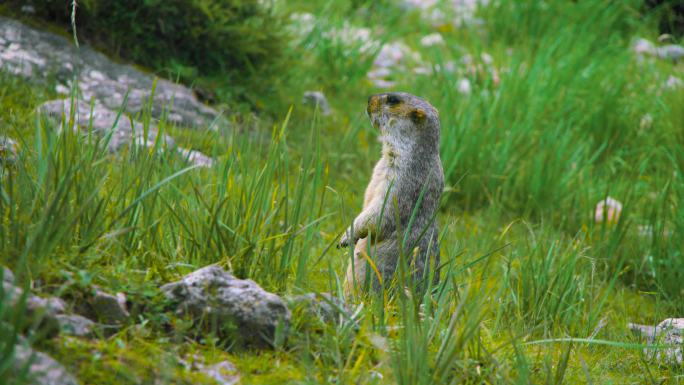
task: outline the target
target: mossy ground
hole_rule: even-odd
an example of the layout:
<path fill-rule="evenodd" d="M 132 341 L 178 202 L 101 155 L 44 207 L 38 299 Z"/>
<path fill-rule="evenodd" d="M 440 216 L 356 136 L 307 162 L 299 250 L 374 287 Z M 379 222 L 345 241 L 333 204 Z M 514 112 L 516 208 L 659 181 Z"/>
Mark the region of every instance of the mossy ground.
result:
<path fill-rule="evenodd" d="M 55 97 L 53 85 L 38 85 L 5 75 L 0 78 L 0 130 L 20 143 L 20 165 L 2 175 L 0 262 L 27 273 L 38 291 L 48 295 L 94 282 L 113 291 L 125 291 L 145 304 L 126 328 L 107 338 L 92 340 L 63 337 L 38 345 L 64 364 L 85 384 L 160 383 L 210 383 L 178 365 L 177 359 L 198 355 L 211 363 L 227 358 L 236 364 L 245 384 L 318 383 L 392 384 L 465 383 L 682 383 L 684 369 L 651 362 L 626 326 L 627 322 L 654 324 L 667 317 L 682 316 L 684 215 L 684 87 L 668 89 L 663 86 L 669 76 L 684 77 L 682 64 L 637 59 L 629 47 L 634 36 L 656 39 L 656 23 L 637 2 L 504 2 L 478 12 L 485 24 L 459 28 L 432 25 L 414 12 L 406 12 L 388 2 L 278 2 L 277 12 L 311 12 L 317 20 L 312 31 L 286 48 L 292 64 L 273 93 L 252 95 L 258 118 L 237 108 L 231 117 L 234 130 L 222 132 L 165 127 L 180 144 L 216 156 L 220 164 L 209 170 L 186 170 L 182 160 L 138 148 L 113 157 L 69 134 L 56 135 L 52 126 L 32 113 L 42 101 Z M 392 75 L 399 89 L 424 96 L 440 110 L 442 121 L 442 158 L 448 183 L 438 219 L 442 227 L 442 257 L 451 264 L 432 296 L 421 298 L 402 290 L 351 299 L 360 305 L 358 326 L 320 324 L 294 313 L 291 336 L 271 351 L 225 349 L 208 333 L 198 341 L 187 338 L 192 330 L 158 304 L 155 288 L 205 264 L 218 263 L 278 294 L 337 291 L 349 257 L 334 248 L 336 237 L 360 207 L 363 191 L 379 151 L 376 135 L 363 115 L 367 96 L 380 91 L 365 78 L 374 56 L 360 48 L 363 42 L 341 42 L 331 31 L 347 26 L 368 27 L 377 41 L 403 41 L 432 65 L 490 54 L 501 81 L 495 82 L 490 71 L 414 74 L 409 67 Z M 609 194 L 625 203 L 619 223 L 594 223 L 594 205 Z M 300 102 L 304 90 L 324 90 L 334 111 L 322 118 Z M 440 31 L 446 45 L 426 48 L 418 43 L 423 35 Z M 456 84 L 464 77 L 472 83 L 471 95 L 459 94 Z M 651 226 L 653 234 L 640 236 L 640 227 Z"/>

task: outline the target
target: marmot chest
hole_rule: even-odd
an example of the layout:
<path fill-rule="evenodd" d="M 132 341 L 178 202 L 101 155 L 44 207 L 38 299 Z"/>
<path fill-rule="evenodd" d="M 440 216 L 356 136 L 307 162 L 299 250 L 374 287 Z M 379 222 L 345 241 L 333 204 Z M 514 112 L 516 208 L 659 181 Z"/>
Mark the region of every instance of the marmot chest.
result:
<path fill-rule="evenodd" d="M 383 156 L 374 167 L 372 177 L 365 191 L 364 204 L 364 208 L 368 206 L 373 202 L 377 200 L 384 201 L 388 189 L 397 176 L 397 169 L 394 163 L 395 159 L 389 157 L 383 154 Z"/>

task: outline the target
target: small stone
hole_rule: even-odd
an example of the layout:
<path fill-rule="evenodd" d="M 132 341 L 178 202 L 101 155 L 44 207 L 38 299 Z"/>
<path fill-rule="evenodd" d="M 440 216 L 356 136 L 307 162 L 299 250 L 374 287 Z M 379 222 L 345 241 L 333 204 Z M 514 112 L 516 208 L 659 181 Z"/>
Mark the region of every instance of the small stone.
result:
<path fill-rule="evenodd" d="M 632 47 L 633 51 L 638 55 L 642 56 L 647 55 L 656 57 L 665 60 L 671 60 L 675 62 L 684 59 L 684 47 L 676 44 L 670 44 L 658 47 L 647 39 L 639 38 L 634 43 Z"/>
<path fill-rule="evenodd" d="M 670 75 L 666 81 L 664 87 L 669 90 L 675 90 L 681 87 L 684 83 L 681 79 L 675 76 L 671 75 Z"/>
<path fill-rule="evenodd" d="M 70 93 L 70 89 L 64 85 L 60 84 L 58 84 L 55 86 L 55 90 L 58 94 L 65 95 L 69 95 Z"/>
<path fill-rule="evenodd" d="M 646 130 L 651 128 L 653 123 L 653 117 L 650 113 L 646 113 L 648 114 L 643 115 L 640 120 L 640 127 L 642 130 Z"/>
<path fill-rule="evenodd" d="M 97 289 L 90 303 L 99 321 L 106 324 L 112 324 L 116 325 L 125 323 L 129 319 L 129 314 L 126 308 L 125 299 L 122 304 L 121 298 Z"/>
<path fill-rule="evenodd" d="M 67 314 L 61 314 L 56 316 L 60 329 L 62 333 L 79 337 L 93 337 L 96 324 L 89 319 L 79 315 L 73 314 L 65 315 Z"/>
<path fill-rule="evenodd" d="M 239 383 L 240 377 L 234 364 L 228 360 L 224 360 L 215 364 L 207 365 L 201 355 L 197 354 L 193 354 L 193 355 L 184 359 L 179 359 L 179 363 L 187 369 L 194 372 L 198 372 L 212 379 L 217 383 L 221 385 L 234 385 Z"/>
<path fill-rule="evenodd" d="M 36 351 L 21 342 L 15 346 L 13 367 L 15 376 L 27 369 L 27 374 L 26 383 L 32 385 L 78 385 L 78 381 L 58 362 L 46 354 L 41 352 Z"/>
<path fill-rule="evenodd" d="M 27 298 L 26 303 L 27 312 L 30 318 L 35 320 L 37 328 L 44 332 L 46 337 L 51 338 L 59 334 L 60 328 L 57 316 L 64 313 L 66 308 L 66 304 L 62 299 L 55 297 L 44 298 L 33 295 Z"/>
<path fill-rule="evenodd" d="M 177 150 L 184 160 L 194 165 L 202 167 L 212 167 L 215 162 L 213 158 L 207 156 L 201 152 L 193 150 L 185 149 L 178 146 Z"/>
<path fill-rule="evenodd" d="M 288 327 L 290 318 L 290 313 L 285 303 L 279 296 L 265 291 L 252 280 L 244 280 L 236 278 L 218 266 L 210 265 L 187 275 L 179 281 L 164 285 L 161 289 L 165 296 L 174 304 L 177 314 L 181 316 L 191 316 L 198 324 L 203 320 L 210 320 L 219 325 L 233 325 L 237 327 L 237 331 L 233 337 L 249 344 L 263 345 L 272 343 L 276 332 L 281 326 Z"/>
<path fill-rule="evenodd" d="M 651 55 L 655 53 L 655 45 L 648 40 L 643 38 L 638 38 L 634 43 L 632 47 L 634 52 L 640 55 L 646 54 Z"/>
<path fill-rule="evenodd" d="M 472 87 L 470 82 L 467 78 L 463 78 L 458 81 L 457 88 L 458 92 L 462 94 L 463 95 L 468 95 L 472 92 Z"/>
<path fill-rule="evenodd" d="M 24 5 L 20 8 L 21 12 L 28 14 L 35 14 L 36 10 L 34 6 L 32 5 Z"/>
<path fill-rule="evenodd" d="M 315 107 L 317 106 L 320 112 L 324 116 L 328 116 L 331 112 L 330 106 L 326 97 L 322 92 L 318 91 L 308 91 L 304 93 L 303 99 L 303 103 L 311 105 Z"/>
<path fill-rule="evenodd" d="M 425 47 L 440 46 L 445 44 L 444 40 L 441 34 L 439 33 L 434 33 L 425 36 L 421 38 L 420 42 L 423 47 Z"/>
<path fill-rule="evenodd" d="M 656 48 L 656 55 L 660 58 L 666 60 L 671 60 L 677 62 L 684 58 L 684 48 L 680 45 L 671 44 L 663 46 Z"/>
<path fill-rule="evenodd" d="M 23 294 L 23 290 L 15 286 L 11 283 L 3 280 L 2 285 L 4 300 L 11 304 L 15 304 Z"/>
<path fill-rule="evenodd" d="M 221 385 L 235 385 L 239 383 L 240 377 L 234 364 L 227 360 L 225 360 L 218 363 L 206 366 L 200 369 L 200 372 L 206 376 L 211 378 Z"/>
<path fill-rule="evenodd" d="M 30 296 L 27 300 L 27 309 L 30 311 L 45 312 L 45 314 L 53 316 L 64 313 L 66 308 L 66 303 L 61 298 L 53 297 L 49 297 L 45 298 L 36 296 Z"/>
<path fill-rule="evenodd" d="M 2 266 L 3 283 L 7 283 L 11 285 L 15 285 L 15 280 L 13 272 L 8 268 L 4 266 Z"/>
<path fill-rule="evenodd" d="M 489 66 L 493 65 L 493 57 L 489 54 L 485 52 L 483 52 L 480 56 L 483 63 Z"/>

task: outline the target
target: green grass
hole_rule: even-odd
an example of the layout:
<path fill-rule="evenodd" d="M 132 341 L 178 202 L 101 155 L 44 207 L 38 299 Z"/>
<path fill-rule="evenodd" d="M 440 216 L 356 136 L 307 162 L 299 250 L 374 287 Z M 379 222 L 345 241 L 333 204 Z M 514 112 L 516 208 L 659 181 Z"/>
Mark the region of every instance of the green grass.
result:
<path fill-rule="evenodd" d="M 174 384 L 206 381 L 180 369 L 174 360 L 195 352 L 215 362 L 227 356 L 238 365 L 245 383 L 433 384 L 480 383 L 680 383 L 684 377 L 684 369 L 650 363 L 625 323 L 654 323 L 684 314 L 683 296 L 684 186 L 684 88 L 672 91 L 660 89 L 668 75 L 684 76 L 682 64 L 637 61 L 629 49 L 634 36 L 656 37 L 656 21 L 642 13 L 639 2 L 507 2 L 480 11 L 485 25 L 458 29 L 437 27 L 388 3 L 279 2 L 277 12 L 312 12 L 319 20 L 310 34 L 286 47 L 297 63 L 284 74 L 275 93 L 251 96 L 266 112 L 258 119 L 236 114 L 234 131 L 213 133 L 163 126 L 179 143 L 217 156 L 218 164 L 210 169 L 190 169 L 181 159 L 152 149 L 134 148 L 120 155 L 109 155 L 101 144 L 67 131 L 57 135 L 52 124 L 33 115 L 33 107 L 53 96 L 45 87 L 15 80 L 4 74 L 0 79 L 0 129 L 22 144 L 17 168 L 2 171 L 0 186 L 0 261 L 31 279 L 38 293 L 56 293 L 93 282 L 111 290 L 126 291 L 144 305 L 127 328 L 101 342 L 64 338 L 39 343 L 86 383 L 151 383 L 156 376 Z M 447 185 L 438 219 L 442 226 L 443 280 L 426 296 L 400 289 L 351 299 L 358 309 L 357 324 L 321 325 L 295 310 L 288 342 L 266 352 L 232 349 L 226 353 L 209 333 L 197 343 L 187 341 L 187 326 L 157 305 L 154 288 L 202 266 L 215 262 L 280 294 L 322 291 L 337 293 L 349 256 L 331 246 L 361 206 L 363 190 L 380 152 L 376 137 L 364 114 L 367 96 L 378 91 L 365 78 L 373 53 L 331 38 L 330 32 L 346 24 L 369 27 L 376 41 L 403 40 L 433 64 L 489 53 L 501 79 L 498 84 L 488 71 L 414 75 L 408 70 L 395 76 L 399 89 L 423 96 L 439 109 L 442 122 L 441 152 Z M 618 224 L 594 224 L 594 205 L 609 194 L 625 204 Z M 320 117 L 299 102 L 308 89 L 324 90 L 334 110 L 330 117 Z M 422 49 L 419 38 L 439 29 L 447 45 Z M 460 95 L 456 82 L 466 76 L 474 87 L 470 96 Z M 654 119 L 649 127 L 640 123 L 647 113 Z M 645 225 L 654 231 L 639 235 Z"/>

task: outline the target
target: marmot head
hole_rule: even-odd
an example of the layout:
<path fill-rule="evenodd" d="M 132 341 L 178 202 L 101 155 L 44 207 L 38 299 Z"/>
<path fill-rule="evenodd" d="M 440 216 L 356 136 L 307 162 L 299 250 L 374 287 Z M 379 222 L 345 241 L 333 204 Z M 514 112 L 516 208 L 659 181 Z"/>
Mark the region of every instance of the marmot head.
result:
<path fill-rule="evenodd" d="M 381 131 L 381 140 L 400 152 L 412 152 L 418 150 L 439 151 L 440 127 L 438 111 L 426 101 L 411 94 L 399 92 L 371 95 L 368 100 L 367 113 L 374 127 Z"/>

